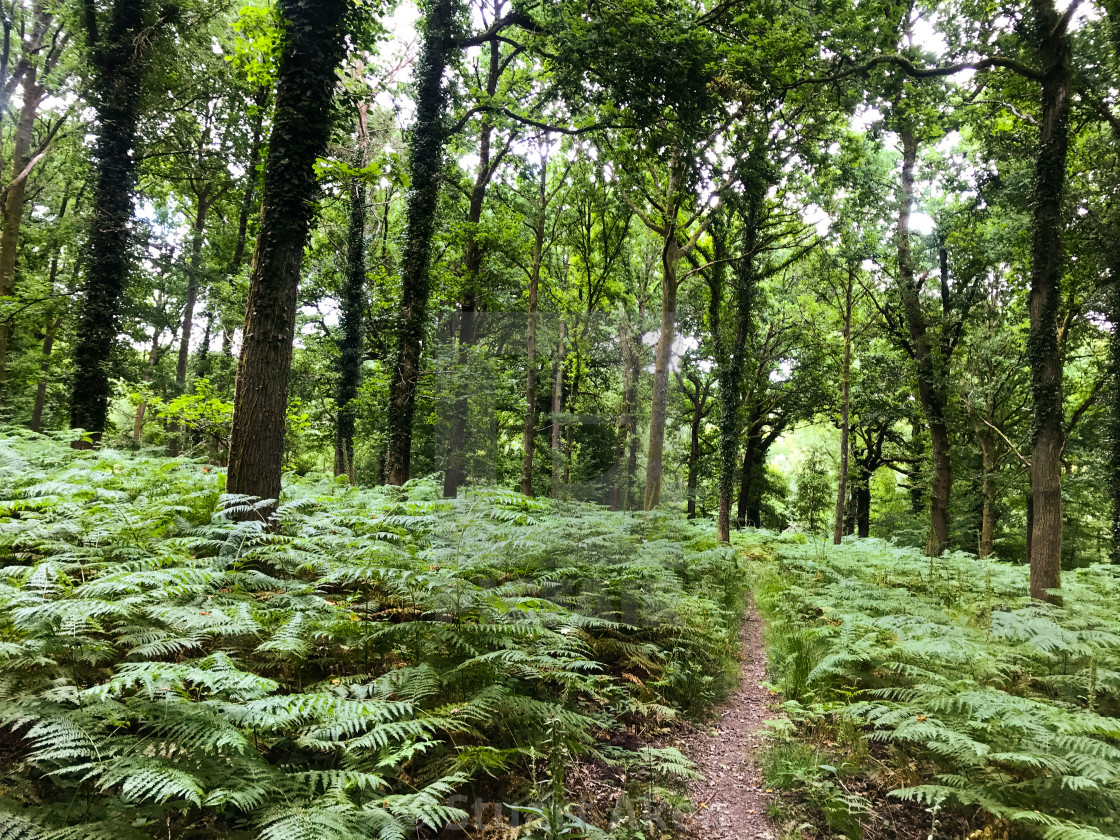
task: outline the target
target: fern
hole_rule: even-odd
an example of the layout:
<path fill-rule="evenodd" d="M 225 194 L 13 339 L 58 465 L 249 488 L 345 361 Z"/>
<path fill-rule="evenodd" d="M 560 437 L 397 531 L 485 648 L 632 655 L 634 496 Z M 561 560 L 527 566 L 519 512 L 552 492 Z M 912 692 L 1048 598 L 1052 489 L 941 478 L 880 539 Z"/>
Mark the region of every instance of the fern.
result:
<path fill-rule="evenodd" d="M 743 581 L 737 553 L 716 546 L 710 532 L 656 513 L 637 517 L 484 489 L 446 502 L 431 483 L 415 482 L 406 490 L 341 488 L 329 481 L 291 479 L 271 524 L 240 516 L 265 509 L 260 501 L 222 493 L 222 474 L 206 464 L 105 451 L 79 452 L 48 438 L 12 433 L 0 445 L 0 740 L 16 743 L 19 759 L 0 780 L 0 838 L 156 838 L 189 830 L 197 838 L 398 838 L 463 820 L 466 814 L 449 803 L 478 773 L 512 783 L 531 774 L 544 747 L 556 757 L 601 753 L 599 734 L 611 728 L 703 711 L 726 686 L 742 603 Z M 654 765 L 665 778 L 689 776 L 688 763 L 672 749 L 619 758 Z"/>
<path fill-rule="evenodd" d="M 862 739 L 893 745 L 898 759 L 920 768 L 930 783 L 899 788 L 894 795 L 930 806 L 948 803 L 977 808 L 1044 838 L 1096 838 L 1120 835 L 1120 747 L 1120 692 L 1113 676 L 1120 668 L 1120 626 L 1114 608 L 1120 589 L 1115 569 L 1102 566 L 1079 570 L 1066 578 L 1064 609 L 1028 602 L 1025 569 L 957 553 L 934 561 L 872 539 L 823 552 L 813 546 L 779 543 L 779 562 L 758 584 L 758 598 L 770 623 L 772 666 L 779 687 L 801 702 L 787 704 L 788 713 L 803 726 L 855 727 Z"/>

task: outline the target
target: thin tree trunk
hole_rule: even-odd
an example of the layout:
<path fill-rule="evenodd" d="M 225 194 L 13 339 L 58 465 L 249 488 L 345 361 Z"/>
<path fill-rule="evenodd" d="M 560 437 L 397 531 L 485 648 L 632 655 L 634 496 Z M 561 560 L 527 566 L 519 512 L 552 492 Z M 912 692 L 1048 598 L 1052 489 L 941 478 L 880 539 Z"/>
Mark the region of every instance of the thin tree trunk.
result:
<path fill-rule="evenodd" d="M 233 277 L 240 272 L 244 263 L 248 239 L 248 228 L 256 201 L 256 195 L 260 177 L 258 170 L 263 149 L 263 134 L 264 120 L 272 89 L 265 85 L 258 88 L 254 98 L 251 141 L 247 166 L 247 182 L 240 206 L 238 220 L 238 231 L 233 255 L 230 262 L 229 273 Z"/>
<path fill-rule="evenodd" d="M 493 175 L 496 162 L 491 161 L 491 149 L 494 127 L 487 114 L 481 121 L 479 137 L 479 159 L 477 172 L 469 203 L 467 219 L 467 240 L 464 258 L 465 283 L 462 300 L 459 345 L 459 369 L 461 377 L 470 364 L 470 350 L 478 341 L 478 324 L 477 315 L 481 294 L 481 273 L 485 252 L 478 235 L 478 226 L 481 221 L 486 191 Z M 464 458 L 469 418 L 469 398 L 472 388 L 465 383 L 460 383 L 460 391 L 454 405 L 449 436 L 447 463 L 444 486 L 444 498 L 455 498 L 466 477 Z M 495 39 L 490 42 L 490 56 L 485 94 L 491 98 L 495 96 L 502 70 L 501 55 L 501 41 Z"/>
<path fill-rule="evenodd" d="M 23 100 L 15 131 L 12 164 L 12 177 L 7 187 L 3 207 L 2 230 L 0 234 L 0 297 L 10 297 L 14 292 L 18 247 L 23 217 L 26 192 L 26 177 L 21 175 L 30 162 L 34 122 L 46 90 L 38 83 L 37 68 L 32 64 L 24 72 L 21 86 Z M 0 321 L 0 387 L 5 383 L 8 352 L 13 328 L 12 322 L 7 319 Z"/>
<path fill-rule="evenodd" d="M 543 257 L 547 203 L 547 155 L 542 153 L 538 199 L 539 199 L 538 213 L 534 230 L 534 246 L 530 272 L 527 353 L 526 396 L 527 406 L 523 432 L 523 456 L 521 476 L 521 492 L 527 496 L 533 496 L 533 468 L 537 415 L 537 316 L 540 273 Z"/>
<path fill-rule="evenodd" d="M 190 344 L 193 331 L 193 319 L 199 291 L 199 279 L 202 269 L 202 253 L 209 203 L 206 197 L 198 196 L 196 207 L 196 215 L 192 232 L 191 253 L 188 269 L 188 282 L 176 369 L 176 384 L 179 395 L 185 393 Z"/>
<path fill-rule="evenodd" d="M 982 460 L 982 503 L 981 530 L 978 551 L 980 558 L 986 558 L 994 552 L 994 533 L 997 520 L 996 504 L 997 500 L 997 489 L 995 480 L 996 458 L 996 442 L 993 435 L 989 430 L 978 430 L 977 438 L 980 445 Z"/>
<path fill-rule="evenodd" d="M 1114 258 L 1109 296 L 1110 308 L 1109 319 L 1112 326 L 1109 344 L 1109 376 L 1111 387 L 1104 390 L 1108 395 L 1109 426 L 1110 434 L 1111 457 L 1108 469 L 1112 508 L 1112 541 L 1110 555 L 1111 562 L 1120 564 L 1120 254 Z"/>
<path fill-rule="evenodd" d="M 145 385 L 151 381 L 154 369 L 159 359 L 159 339 L 160 331 L 154 329 L 151 347 L 148 356 L 148 361 L 144 378 Z M 147 400 L 141 400 L 137 407 L 134 419 L 133 438 L 137 443 L 141 440 L 145 419 Z"/>
<path fill-rule="evenodd" d="M 563 409 L 563 389 L 565 370 L 565 325 L 561 321 L 560 330 L 560 335 L 554 367 L 552 396 L 551 447 L 552 464 L 551 473 L 551 499 L 559 499 L 559 490 L 561 483 L 561 413 Z"/>
<path fill-rule="evenodd" d="M 651 406 L 646 482 L 643 507 L 646 511 L 656 508 L 661 502 L 664 444 L 670 372 L 675 335 L 676 311 L 678 284 L 677 269 L 681 252 L 676 240 L 676 229 L 671 224 L 665 237 L 662 258 L 662 309 L 660 323 L 660 332 L 656 350 L 653 392 Z"/>
<path fill-rule="evenodd" d="M 354 457 L 354 440 L 356 421 L 356 402 L 360 388 L 363 345 L 363 319 L 366 279 L 365 244 L 367 215 L 365 183 L 360 175 L 351 178 L 349 186 L 349 224 L 346 275 L 340 303 L 340 319 L 341 339 L 339 343 L 338 380 L 336 389 L 337 421 L 335 445 L 334 475 L 347 477 L 352 485 L 356 480 Z M 364 105 L 358 115 L 358 147 L 355 153 L 355 164 L 358 169 L 365 167 L 367 142 Z"/>
<path fill-rule="evenodd" d="M 94 68 L 94 105 L 96 112 L 96 183 L 87 252 L 86 282 L 77 331 L 71 404 L 71 427 L 84 429 L 96 445 L 105 431 L 110 393 L 108 363 L 118 334 L 117 317 L 131 262 L 129 228 L 132 216 L 132 194 L 135 170 L 134 146 L 143 86 L 154 38 L 150 24 L 154 4 L 149 0 L 115 0 L 110 8 L 107 32 L 100 34 L 94 5 L 89 3 L 85 26 Z M 74 447 L 85 448 L 88 444 L 75 440 Z"/>
<path fill-rule="evenodd" d="M 687 467 L 687 518 L 691 520 L 696 518 L 696 500 L 698 484 L 698 467 L 700 456 L 700 437 L 701 425 L 707 414 L 705 407 L 710 387 L 710 382 L 701 390 L 700 383 L 695 382 L 696 391 L 690 427 L 690 448 Z"/>
<path fill-rule="evenodd" d="M 281 0 L 281 11 L 287 24 L 278 73 L 276 108 L 265 171 L 260 228 L 251 272 L 242 350 L 237 375 L 226 491 L 273 501 L 280 497 L 286 415 L 301 264 L 312 213 L 312 200 L 317 187 L 314 166 L 328 141 L 337 69 L 344 54 L 344 19 L 348 0 Z"/>
<path fill-rule="evenodd" d="M 919 395 L 931 437 L 933 462 L 933 479 L 930 497 L 931 534 L 927 550 L 931 556 L 939 556 L 949 547 L 949 520 L 952 477 L 948 430 L 945 419 L 947 407 L 947 383 L 943 381 L 948 372 L 937 369 L 925 317 L 922 309 L 912 260 L 910 238 L 910 221 L 914 191 L 914 174 L 917 160 L 918 142 L 913 130 L 904 127 L 900 132 L 903 148 L 902 186 L 896 241 L 899 269 L 899 288 L 917 370 Z M 948 365 L 948 359 L 942 359 L 942 365 Z"/>
<path fill-rule="evenodd" d="M 1027 353 L 1031 373 L 1034 410 L 1031 480 L 1033 515 L 1030 561 L 1030 597 L 1055 603 L 1061 599 L 1050 591 L 1060 588 L 1062 535 L 1061 456 L 1065 444 L 1064 413 L 1062 386 L 1063 362 L 1057 328 L 1062 282 L 1062 207 L 1068 144 L 1071 80 L 1070 54 L 1065 22 L 1051 0 L 1032 0 L 1034 23 L 1040 35 L 1038 50 L 1045 70 L 1042 83 L 1040 131 L 1035 173 L 1031 281 L 1029 302 L 1030 326 Z"/>
<path fill-rule="evenodd" d="M 623 391 L 621 397 L 621 411 L 610 492 L 610 506 L 612 510 L 624 510 L 628 508 L 629 500 L 628 451 L 636 434 L 636 393 L 637 383 L 634 371 L 635 365 L 632 356 L 636 355 L 632 342 L 628 318 L 625 313 L 619 322 L 618 335 L 622 358 Z"/>
<path fill-rule="evenodd" d="M 849 463 L 850 437 L 850 395 L 852 354 L 851 341 L 854 275 L 855 267 L 848 265 L 848 281 L 845 288 L 845 302 L 843 332 L 843 353 L 841 395 L 841 432 L 839 478 L 835 517 L 833 543 L 841 546 L 845 527 L 845 506 L 847 499 L 848 486 L 847 482 Z"/>
<path fill-rule="evenodd" d="M 409 141 L 411 188 L 407 198 L 407 226 L 402 257 L 402 296 L 397 358 L 390 381 L 389 428 L 386 459 L 386 481 L 392 485 L 403 485 L 410 477 L 412 429 L 422 358 L 422 344 L 426 328 L 430 289 L 430 256 L 445 141 L 443 122 L 447 96 L 443 81 L 445 70 L 455 51 L 454 36 L 460 0 L 434 0 L 425 21 L 423 43 L 416 71 L 416 121 Z"/>
<path fill-rule="evenodd" d="M 63 320 L 63 316 L 59 314 L 46 330 L 42 346 L 42 358 L 40 364 L 40 378 L 38 384 L 29 427 L 32 432 L 40 432 L 42 428 L 42 418 L 44 413 L 50 367 L 54 342 L 57 331 Z"/>

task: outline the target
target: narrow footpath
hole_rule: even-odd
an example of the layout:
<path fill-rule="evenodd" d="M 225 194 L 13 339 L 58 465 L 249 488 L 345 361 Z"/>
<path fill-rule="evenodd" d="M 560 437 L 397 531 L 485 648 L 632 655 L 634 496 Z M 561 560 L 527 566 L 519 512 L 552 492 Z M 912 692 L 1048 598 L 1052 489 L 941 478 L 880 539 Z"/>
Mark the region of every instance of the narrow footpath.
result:
<path fill-rule="evenodd" d="M 766 658 L 762 640 L 762 623 L 753 605 L 749 603 L 747 618 L 741 632 L 741 650 L 742 664 L 739 686 L 715 709 L 708 725 L 698 726 L 682 747 L 682 751 L 693 761 L 703 778 L 689 783 L 689 793 L 698 810 L 688 818 L 687 826 L 690 833 L 699 840 L 771 840 L 779 835 L 767 812 L 773 796 L 764 789 L 756 756 L 766 737 L 764 722 L 776 716 L 771 707 L 773 697 L 760 685 L 766 678 Z"/>

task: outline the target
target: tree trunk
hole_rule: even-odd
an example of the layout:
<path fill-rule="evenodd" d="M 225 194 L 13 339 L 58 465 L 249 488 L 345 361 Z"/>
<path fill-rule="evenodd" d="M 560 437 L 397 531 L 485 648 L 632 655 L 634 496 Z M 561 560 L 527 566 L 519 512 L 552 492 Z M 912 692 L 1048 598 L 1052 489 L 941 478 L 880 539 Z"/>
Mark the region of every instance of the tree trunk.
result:
<path fill-rule="evenodd" d="M 563 408 L 563 389 L 565 370 L 564 358 L 565 354 L 565 325 L 561 321 L 560 330 L 560 335 L 554 367 L 552 395 L 551 446 L 551 499 L 558 499 L 561 481 L 561 420 L 560 416 Z"/>
<path fill-rule="evenodd" d="M 927 549 L 930 556 L 940 556 L 949 546 L 949 523 L 952 476 L 948 431 L 945 420 L 948 398 L 946 390 L 948 369 L 938 370 L 924 314 L 918 294 L 918 288 L 911 256 L 910 223 L 914 191 L 914 176 L 918 147 L 916 136 L 910 128 L 903 128 L 900 132 L 903 148 L 902 191 L 900 200 L 896 243 L 899 268 L 899 287 L 913 354 L 917 367 L 919 396 L 932 441 L 933 477 L 930 499 L 931 534 Z M 947 368 L 949 359 L 942 359 L 940 364 Z"/>
<path fill-rule="evenodd" d="M 160 354 L 159 342 L 160 330 L 153 329 L 152 344 L 148 356 L 148 362 L 144 379 L 145 385 L 151 381 L 153 372 L 158 362 Z M 139 442 L 141 438 L 145 421 L 146 408 L 147 404 L 146 400 L 141 400 L 137 407 L 134 419 L 133 440 Z"/>
<path fill-rule="evenodd" d="M 527 496 L 533 496 L 533 468 L 537 415 L 537 316 L 540 273 L 543 257 L 547 203 L 547 155 L 542 152 L 538 200 L 538 213 L 534 229 L 534 246 L 530 271 L 527 352 L 526 396 L 527 406 L 523 432 L 523 456 L 521 476 L 521 492 Z"/>
<path fill-rule="evenodd" d="M 360 388 L 363 347 L 363 320 L 365 301 L 366 269 L 365 255 L 366 219 L 367 215 L 365 183 L 360 175 L 350 178 L 349 191 L 349 224 L 346 274 L 340 302 L 340 322 L 341 338 L 339 342 L 338 377 L 336 388 L 337 421 L 335 441 L 334 475 L 347 477 L 351 484 L 355 484 L 354 441 L 356 418 L 356 402 Z M 366 163 L 365 111 L 359 111 L 358 149 L 355 154 L 355 168 L 362 169 Z"/>
<path fill-rule="evenodd" d="M 1030 325 L 1027 353 L 1031 373 L 1034 410 L 1031 480 L 1033 515 L 1030 561 L 1030 597 L 1056 603 L 1061 599 L 1049 592 L 1060 588 L 1062 532 L 1061 457 L 1065 442 L 1062 384 L 1063 362 L 1057 328 L 1062 279 L 1062 207 L 1068 144 L 1071 79 L 1069 46 L 1065 23 L 1051 0 L 1032 0 L 1035 27 L 1039 35 L 1038 49 L 1044 68 L 1042 86 L 1039 145 L 1037 153 L 1033 202 L 1031 286 L 1029 299 Z"/>
<path fill-rule="evenodd" d="M 202 253 L 209 202 L 206 197 L 198 196 L 191 246 L 191 254 L 188 269 L 188 284 L 181 331 L 176 370 L 176 385 L 180 395 L 185 393 L 190 344 L 193 330 L 193 321 L 199 288 L 199 279 L 202 269 Z"/>
<path fill-rule="evenodd" d="M 430 259 L 445 140 L 443 121 L 447 96 L 443 81 L 445 70 L 452 56 L 457 13 L 461 5 L 460 0 L 433 0 L 425 22 L 422 48 L 416 71 L 416 121 L 409 140 L 411 188 L 407 198 L 407 226 L 402 257 L 402 295 L 397 360 L 391 376 L 386 465 L 386 481 L 394 486 L 404 484 L 410 477 L 412 430 L 430 292 Z"/>
<path fill-rule="evenodd" d="M 486 191 L 494 172 L 491 156 L 491 149 L 494 127 L 487 114 L 481 121 L 479 139 L 479 163 L 469 203 L 467 219 L 467 240 L 464 258 L 465 283 L 462 300 L 459 345 L 459 362 L 460 380 L 470 364 L 470 350 L 478 341 L 477 312 L 481 296 L 481 272 L 485 253 L 477 231 L 482 215 Z M 447 467 L 445 471 L 444 498 L 455 498 L 466 477 L 464 458 L 469 417 L 469 397 L 473 388 L 465 382 L 459 381 L 460 392 L 454 404 L 448 446 Z M 485 93 L 488 98 L 495 97 L 502 68 L 500 48 L 502 42 L 494 38 L 490 43 L 490 57 Z"/>
<path fill-rule="evenodd" d="M 12 175 L 4 197 L 2 227 L 0 234 L 0 297 L 11 297 L 14 292 L 19 239 L 22 224 L 26 191 L 26 175 L 22 174 L 31 161 L 31 146 L 35 120 L 46 90 L 38 82 L 37 67 L 32 64 L 25 70 L 22 81 L 22 106 L 15 130 L 12 164 Z M 6 366 L 13 326 L 9 319 L 0 320 L 0 388 L 4 385 L 6 378 Z"/>
<path fill-rule="evenodd" d="M 736 527 L 740 529 L 750 526 L 757 526 L 757 522 L 749 520 L 749 510 L 756 471 L 755 467 L 758 459 L 757 455 L 761 442 L 761 434 L 751 425 L 748 429 L 744 450 L 737 508 Z"/>
<path fill-rule="evenodd" d="M 344 54 L 344 19 L 348 0 L 281 0 L 281 10 L 287 23 L 278 73 L 276 107 L 264 177 L 260 229 L 252 264 L 242 350 L 237 371 L 227 484 L 227 492 L 276 501 L 280 495 L 288 392 L 301 265 L 312 214 L 312 202 L 317 186 L 314 167 L 329 138 L 336 70 Z"/>
<path fill-rule="evenodd" d="M 872 496 L 870 486 L 874 472 L 861 465 L 859 480 L 854 490 L 854 495 L 856 507 L 855 516 L 856 532 L 859 538 L 864 539 L 870 537 L 870 513 Z"/>
<path fill-rule="evenodd" d="M 1108 469 L 1112 508 L 1112 541 L 1110 557 L 1112 563 L 1120 564 L 1120 254 L 1114 258 L 1111 274 L 1112 286 L 1109 293 L 1110 312 L 1108 316 L 1112 326 L 1109 344 L 1109 379 L 1111 387 L 1105 389 L 1108 399 L 1111 457 Z"/>
<path fill-rule="evenodd" d="M 661 502 L 664 443 L 670 372 L 675 335 L 675 325 L 678 284 L 677 269 L 681 252 L 676 240 L 675 228 L 671 223 L 665 237 L 662 258 L 662 309 L 660 323 L 660 331 L 656 352 L 653 391 L 650 416 L 646 482 L 643 508 L 650 511 L 657 507 Z"/>
<path fill-rule="evenodd" d="M 40 379 L 38 384 L 29 427 L 32 432 L 40 432 L 42 428 L 42 418 L 44 413 L 49 374 L 54 341 L 58 329 L 62 323 L 64 316 L 60 315 L 46 328 L 42 346 L 42 358 L 40 364 Z"/>
<path fill-rule="evenodd" d="M 702 390 L 700 384 L 695 382 L 696 391 L 690 427 L 690 448 L 687 467 L 687 518 L 691 520 L 696 518 L 696 499 L 698 483 L 698 467 L 700 455 L 700 437 L 701 425 L 708 412 L 704 411 L 710 384 Z"/>
<path fill-rule="evenodd" d="M 982 503 L 981 530 L 978 551 L 980 557 L 985 558 L 993 554 L 994 542 L 994 532 L 998 517 L 996 509 L 997 495 L 997 488 L 995 480 L 995 472 L 997 463 L 996 450 L 996 442 L 992 433 L 985 429 L 979 431 L 977 435 L 982 457 Z"/>
<path fill-rule="evenodd" d="M 742 239 L 742 256 L 732 266 L 732 275 L 735 279 L 731 325 L 724 325 L 722 310 L 722 286 L 726 273 L 720 261 L 727 257 L 723 223 L 718 217 L 712 227 L 712 234 L 716 264 L 713 269 L 709 306 L 710 326 L 717 355 L 715 373 L 719 381 L 720 427 L 719 505 L 717 516 L 717 540 L 730 542 L 731 512 L 734 494 L 734 477 L 740 445 L 742 391 L 748 339 L 751 332 L 757 276 L 753 268 L 764 195 L 759 183 L 750 195 Z M 740 520 L 745 516 L 745 507 L 740 513 Z"/>
<path fill-rule="evenodd" d="M 254 98 L 251 141 L 247 166 L 247 182 L 240 206 L 238 220 L 238 229 L 233 256 L 230 263 L 229 274 L 233 277 L 240 272 L 244 262 L 248 239 L 248 228 L 256 201 L 256 195 L 260 177 L 258 169 L 263 148 L 263 131 L 265 115 L 271 95 L 271 88 L 265 85 L 258 88 Z"/>
<path fill-rule="evenodd" d="M 628 453 L 631 447 L 636 445 L 637 378 L 639 368 L 635 358 L 637 354 L 633 344 L 628 315 L 624 314 L 619 321 L 618 336 L 622 359 L 623 390 L 621 396 L 621 410 L 611 487 L 610 506 L 612 510 L 629 510 L 629 497 L 632 480 L 628 466 Z"/>
<path fill-rule="evenodd" d="M 71 403 L 71 427 L 87 430 L 94 444 L 98 443 L 106 427 L 110 390 L 108 365 L 118 333 L 117 321 L 119 306 L 131 264 L 129 230 L 132 214 L 132 193 L 136 161 L 132 153 L 136 135 L 140 101 L 152 47 L 155 42 L 152 0 L 114 0 L 109 11 L 108 30 L 100 36 L 93 4 L 89 4 L 85 24 L 94 70 L 94 107 L 96 111 L 96 182 L 87 251 L 86 281 L 77 330 Z M 85 448 L 87 444 L 75 440 L 74 447 Z"/>
<path fill-rule="evenodd" d="M 847 483 L 849 459 L 851 362 L 852 358 L 851 340 L 854 276 L 855 266 L 848 265 L 848 280 L 845 290 L 845 302 L 843 332 L 843 352 L 841 394 L 841 431 L 839 477 L 833 540 L 835 545 L 842 545 L 845 525 L 845 507 L 848 487 Z"/>

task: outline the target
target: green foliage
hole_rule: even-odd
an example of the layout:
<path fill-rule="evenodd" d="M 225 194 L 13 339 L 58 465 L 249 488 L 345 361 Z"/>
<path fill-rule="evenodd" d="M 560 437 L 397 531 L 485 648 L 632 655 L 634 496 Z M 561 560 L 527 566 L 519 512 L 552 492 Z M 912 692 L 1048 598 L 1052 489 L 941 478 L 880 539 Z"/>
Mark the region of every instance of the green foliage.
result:
<path fill-rule="evenodd" d="M 634 517 L 579 505 L 554 506 L 505 492 L 478 491 L 455 502 L 437 501 L 431 484 L 361 491 L 321 478 L 291 481 L 271 527 L 253 517 L 251 500 L 222 494 L 224 474 L 201 462 L 72 451 L 64 442 L 13 433 L 0 443 L 0 720 L 0 837 L 163 837 L 170 828 L 190 826 L 195 837 L 340 838 L 407 836 L 416 824 L 438 828 L 465 815 L 445 802 L 475 775 L 526 777 L 542 753 L 562 786 L 567 757 L 586 754 L 653 766 L 658 777 L 688 775 L 687 761 L 672 749 L 632 754 L 603 742 L 615 727 L 702 711 L 726 685 L 743 593 L 737 556 L 703 530 L 658 514 Z"/>
<path fill-rule="evenodd" d="M 1079 570 L 1065 579 L 1063 608 L 1028 601 L 1025 569 L 958 553 L 932 561 L 912 551 L 865 540 L 854 545 L 782 544 L 779 560 L 758 585 L 759 604 L 769 621 L 772 672 L 787 701 L 784 707 L 804 739 L 845 745 L 849 762 L 878 767 L 897 797 L 937 809 L 948 804 L 977 809 L 1012 825 L 1023 835 L 1051 839 L 1120 836 L 1120 638 L 1115 606 L 1120 588 L 1116 567 L 1098 565 Z M 796 770 L 775 770 L 811 793 L 837 771 L 816 755 L 809 762 L 802 756 Z"/>

